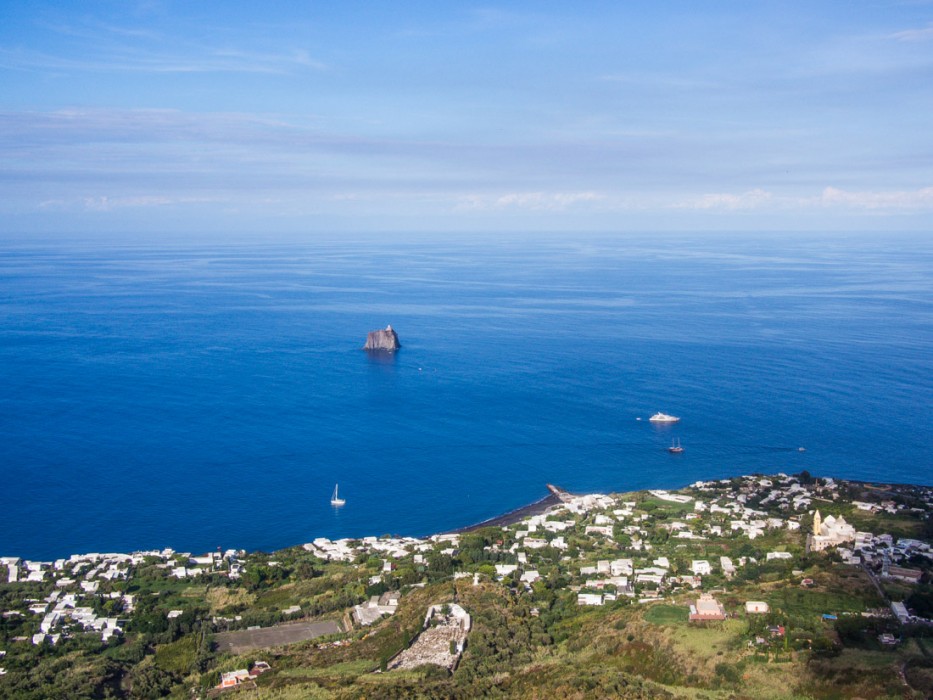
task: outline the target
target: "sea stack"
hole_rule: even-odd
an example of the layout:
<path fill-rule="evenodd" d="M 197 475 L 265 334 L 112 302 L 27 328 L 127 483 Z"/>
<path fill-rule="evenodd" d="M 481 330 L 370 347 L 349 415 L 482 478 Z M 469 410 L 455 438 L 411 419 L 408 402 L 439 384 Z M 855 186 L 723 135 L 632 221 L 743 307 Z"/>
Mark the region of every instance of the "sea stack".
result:
<path fill-rule="evenodd" d="M 390 324 L 385 329 L 369 332 L 363 349 L 367 351 L 380 351 L 393 352 L 401 347 L 396 333 Z"/>

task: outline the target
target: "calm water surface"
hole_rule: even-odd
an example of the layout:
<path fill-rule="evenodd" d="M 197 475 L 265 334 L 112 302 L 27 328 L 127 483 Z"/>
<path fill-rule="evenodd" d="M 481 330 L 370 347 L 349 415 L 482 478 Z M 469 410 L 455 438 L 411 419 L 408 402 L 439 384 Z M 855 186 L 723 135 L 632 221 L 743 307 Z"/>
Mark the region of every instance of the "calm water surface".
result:
<path fill-rule="evenodd" d="M 120 245 L 115 243 L 9 242 L 0 244 L 0 455 L 5 495 L 0 513 L 0 554 L 48 558 L 86 551 L 122 551 L 165 546 L 201 552 L 218 546 L 272 549 L 314 538 L 392 533 L 422 535 L 476 522 L 544 496 L 547 481 L 577 492 L 682 486 L 692 481 L 750 472 L 801 471 L 871 480 L 933 484 L 929 443 L 933 419 L 933 245 L 924 237 L 575 236 L 539 238 L 388 241 L 372 238 L 277 243 Z M 374 359 L 360 350 L 368 330 L 393 324 L 404 346 L 394 357 Z M 646 418 L 658 410 L 683 417 L 676 426 L 654 427 Z M 336 511 L 327 502 L 337 481 L 348 505 Z M 665 452 L 674 437 L 686 448 L 680 457 Z"/>

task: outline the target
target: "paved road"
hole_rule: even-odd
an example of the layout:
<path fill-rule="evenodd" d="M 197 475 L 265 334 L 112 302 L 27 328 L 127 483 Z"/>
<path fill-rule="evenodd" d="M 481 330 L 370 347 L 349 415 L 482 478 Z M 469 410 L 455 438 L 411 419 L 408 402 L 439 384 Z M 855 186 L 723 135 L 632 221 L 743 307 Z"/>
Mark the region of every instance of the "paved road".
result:
<path fill-rule="evenodd" d="M 867 575 L 877 590 L 880 596 L 886 605 L 890 605 L 890 601 L 888 598 L 874 573 L 863 563 L 860 565 L 862 569 Z"/>
<path fill-rule="evenodd" d="M 244 630 L 220 633 L 214 636 L 219 651 L 241 654 L 252 650 L 284 645 L 312 639 L 326 635 L 339 633 L 343 631 L 338 622 L 332 620 L 328 621 L 289 623 L 276 626 L 252 630 Z"/>

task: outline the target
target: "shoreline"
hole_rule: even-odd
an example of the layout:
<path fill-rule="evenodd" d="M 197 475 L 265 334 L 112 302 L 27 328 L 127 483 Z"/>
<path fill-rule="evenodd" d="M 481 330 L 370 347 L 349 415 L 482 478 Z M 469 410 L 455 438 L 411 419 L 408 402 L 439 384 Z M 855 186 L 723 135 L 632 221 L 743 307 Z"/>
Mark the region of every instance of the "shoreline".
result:
<path fill-rule="evenodd" d="M 468 533 L 486 527 L 501 527 L 515 524 L 528 517 L 545 513 L 551 508 L 563 502 L 555 493 L 550 494 L 530 504 L 525 505 L 508 512 L 471 525 L 450 530 L 439 534 L 446 535 Z"/>
<path fill-rule="evenodd" d="M 487 527 L 504 527 L 518 523 L 528 517 L 545 513 L 550 509 L 564 502 L 562 496 L 574 496 L 582 494 L 571 493 L 548 484 L 549 494 L 533 502 L 473 524 L 420 536 L 419 540 L 438 536 L 469 533 Z M 826 478 L 894 496 L 898 489 L 932 488 L 923 484 L 880 482 L 814 475 L 814 478 Z M 21 559 L 25 561 L 54 561 L 20 555 L 10 555 L 9 558 Z M 744 478 L 752 476 L 771 477 L 781 472 L 740 475 L 732 478 Z M 90 552 L 68 554 L 55 559 L 65 559 L 76 556 L 87 556 Z M 668 490 L 675 492 L 689 488 L 692 483 Z M 144 551 L 156 551 L 160 548 L 152 548 L 148 550 L 132 550 L 132 554 Z M 294 544 L 278 548 L 283 549 L 303 546 L 301 544 Z M 250 550 L 242 549 L 249 553 L 265 551 L 260 549 Z M 127 554 L 123 552 L 107 552 L 107 554 Z M 182 551 L 166 546 L 161 549 L 170 549 L 174 551 Z M 611 491 L 607 494 L 628 493 Z M 4 552 L 0 552 L 0 556 L 7 557 Z M 640 489 L 636 491 L 646 491 L 650 489 Z M 355 539 L 350 536 L 345 539 Z M 280 550 L 273 548 L 272 552 Z"/>

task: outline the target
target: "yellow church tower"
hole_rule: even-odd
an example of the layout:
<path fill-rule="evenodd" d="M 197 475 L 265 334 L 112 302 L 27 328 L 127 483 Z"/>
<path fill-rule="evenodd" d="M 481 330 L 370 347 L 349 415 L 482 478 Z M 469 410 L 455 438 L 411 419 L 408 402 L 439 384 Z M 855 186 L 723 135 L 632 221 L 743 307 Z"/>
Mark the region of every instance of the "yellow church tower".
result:
<path fill-rule="evenodd" d="M 822 519 L 819 510 L 816 510 L 813 517 L 813 535 L 821 535 Z"/>

